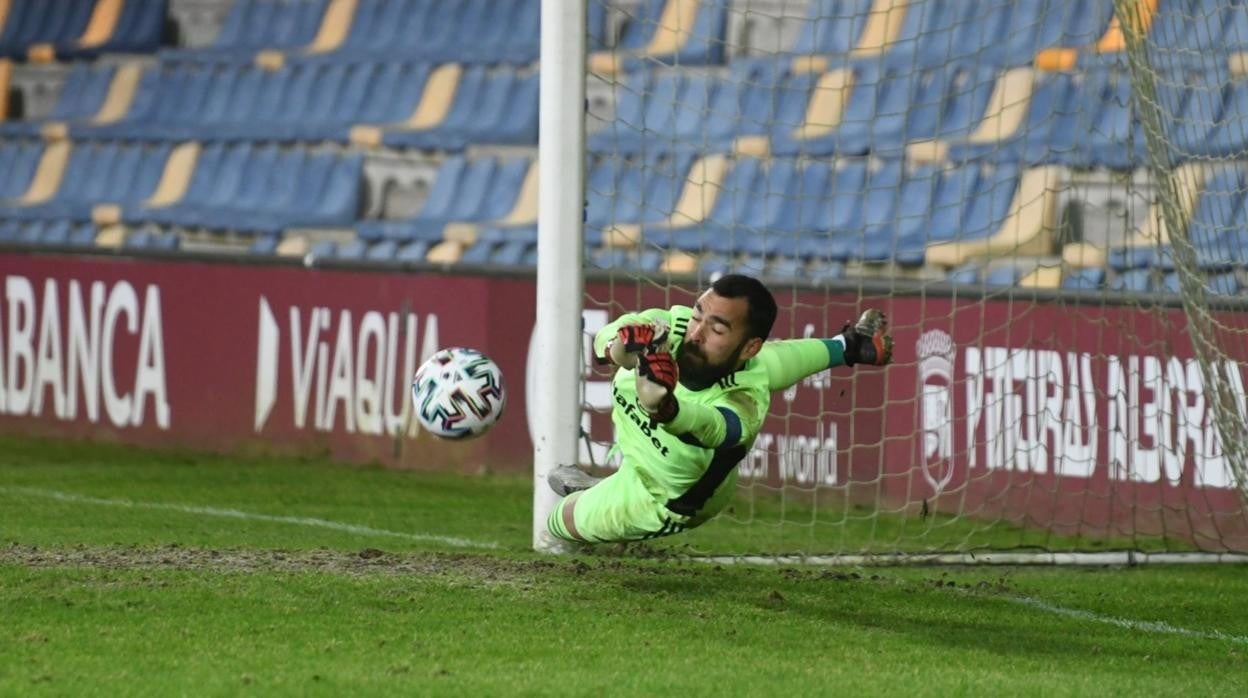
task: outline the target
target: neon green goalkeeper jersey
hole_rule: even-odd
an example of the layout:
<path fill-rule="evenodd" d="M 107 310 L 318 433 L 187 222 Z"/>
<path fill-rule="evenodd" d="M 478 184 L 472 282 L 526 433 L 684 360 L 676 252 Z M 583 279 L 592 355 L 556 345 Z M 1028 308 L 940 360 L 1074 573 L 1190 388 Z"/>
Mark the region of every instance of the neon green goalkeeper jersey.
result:
<path fill-rule="evenodd" d="M 843 345 L 839 339 L 801 339 L 769 342 L 740 369 L 718 381 L 715 385 L 694 391 L 679 383 L 674 392 L 680 408 L 675 419 L 665 424 L 654 424 L 637 399 L 635 369 L 618 369 L 613 379 L 613 421 L 616 432 L 616 446 L 623 458 L 624 467 L 633 467 L 652 494 L 666 503 L 667 510 L 688 518 L 693 526 L 714 515 L 728 502 L 736 479 L 737 465 L 750 450 L 770 407 L 770 392 L 787 388 L 803 378 L 843 362 Z M 669 309 L 653 309 L 621 316 L 601 330 L 595 338 L 595 355 L 603 356 L 622 324 L 661 321 L 669 326 L 672 356 L 678 356 L 694 310 L 686 306 L 674 306 Z"/>

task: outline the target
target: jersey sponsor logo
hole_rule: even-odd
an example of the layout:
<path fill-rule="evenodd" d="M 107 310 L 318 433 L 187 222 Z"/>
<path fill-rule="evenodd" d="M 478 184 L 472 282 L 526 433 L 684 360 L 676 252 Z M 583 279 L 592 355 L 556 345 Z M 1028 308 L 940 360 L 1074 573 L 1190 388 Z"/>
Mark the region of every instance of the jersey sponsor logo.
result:
<path fill-rule="evenodd" d="M 652 427 L 650 417 L 641 407 L 639 403 L 631 402 L 626 399 L 624 395 L 614 388 L 613 393 L 616 404 L 641 433 L 649 439 L 649 444 L 662 456 L 666 458 L 669 454 L 669 448 L 660 441 L 656 435 L 657 427 Z"/>
<path fill-rule="evenodd" d="M 921 335 L 916 344 L 918 387 L 922 446 L 923 455 L 921 462 L 924 479 L 933 490 L 933 496 L 938 496 L 949 483 L 953 474 L 953 398 L 952 389 L 956 348 L 951 335 L 941 330 L 932 330 Z"/>

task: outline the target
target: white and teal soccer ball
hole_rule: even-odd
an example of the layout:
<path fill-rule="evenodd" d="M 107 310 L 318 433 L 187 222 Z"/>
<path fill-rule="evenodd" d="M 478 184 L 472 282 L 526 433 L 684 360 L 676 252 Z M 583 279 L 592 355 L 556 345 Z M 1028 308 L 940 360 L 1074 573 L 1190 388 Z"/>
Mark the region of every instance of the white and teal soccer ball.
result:
<path fill-rule="evenodd" d="M 440 437 L 450 439 L 470 439 L 482 435 L 498 422 L 505 408 L 506 394 L 502 372 L 496 363 L 482 353 L 472 349 L 454 347 L 440 350 L 428 359 L 416 372 L 411 388 L 415 416 L 426 430 Z"/>

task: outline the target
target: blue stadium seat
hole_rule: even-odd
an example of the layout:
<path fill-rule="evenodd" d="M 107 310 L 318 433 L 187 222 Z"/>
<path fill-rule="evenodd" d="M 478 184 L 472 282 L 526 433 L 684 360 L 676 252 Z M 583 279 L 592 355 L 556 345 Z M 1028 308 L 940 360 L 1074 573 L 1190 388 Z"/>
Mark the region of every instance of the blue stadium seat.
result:
<path fill-rule="evenodd" d="M 894 221 L 899 201 L 899 195 L 903 188 L 903 165 L 898 161 L 886 161 L 868 171 L 861 191 L 857 215 L 852 223 L 842 223 L 842 227 L 832 228 L 828 249 L 829 258 L 839 261 L 860 260 L 868 255 L 867 242 L 884 236 L 883 244 L 887 245 L 887 239 L 892 237 L 890 227 Z"/>
<path fill-rule="evenodd" d="M 1108 286 L 1110 290 L 1134 293 L 1143 293 L 1152 291 L 1156 288 L 1153 278 L 1154 274 L 1151 269 L 1134 269 L 1118 272 L 1110 278 Z"/>
<path fill-rule="evenodd" d="M 25 220 L 89 220 L 93 206 L 103 203 L 129 204 L 151 195 L 159 180 L 170 151 L 169 145 L 122 144 L 117 142 L 81 142 L 74 145 L 61 185 L 49 201 L 34 206 L 22 206 L 12 203 L 0 205 L 0 215 Z"/>
<path fill-rule="evenodd" d="M 863 234 L 861 257 L 864 261 L 878 263 L 892 261 L 895 257 L 899 240 L 910 240 L 926 236 L 927 222 L 940 184 L 941 172 L 936 166 L 921 166 L 907 173 L 898 191 L 896 208 L 890 214 L 877 215 L 868 225 Z"/>
<path fill-rule="evenodd" d="M 55 2 L 44 0 L 15 0 L 4 25 L 0 30 L 0 57 L 24 58 L 29 48 L 36 44 L 58 44 L 68 42 L 78 38 L 86 28 L 94 8 L 95 0 L 59 0 Z"/>
<path fill-rule="evenodd" d="M 1013 65 L 1027 65 L 1042 49 L 1057 47 L 1080 47 L 1094 44 L 1107 30 L 1113 14 L 1113 3 L 1105 3 L 1100 0 L 1011 0 L 1015 7 L 1014 17 L 1003 32 L 1003 56 Z"/>
<path fill-rule="evenodd" d="M 130 250 L 161 251 L 173 251 L 180 248 L 180 237 L 175 234 L 170 234 L 144 229 L 140 229 L 128 235 L 123 243 L 123 248 Z"/>
<path fill-rule="evenodd" d="M 352 24 L 341 46 L 333 54 L 355 58 L 418 60 L 484 64 L 532 62 L 538 58 L 540 39 L 540 0 L 362 0 L 357 7 Z M 590 11 L 591 15 L 603 19 L 603 14 Z"/>
<path fill-rule="evenodd" d="M 669 249 L 695 252 L 705 250 L 728 253 L 738 250 L 747 238 L 754 238 L 761 230 L 762 226 L 756 216 L 764 215 L 767 209 L 759 194 L 765 194 L 766 178 L 761 161 L 755 158 L 740 158 L 723 179 L 720 192 L 705 220 L 701 223 L 673 228 L 664 224 L 643 226 L 643 238 L 648 242 Z M 783 171 L 783 165 L 776 170 Z"/>
<path fill-rule="evenodd" d="M 696 0 L 699 5 L 693 24 L 688 30 L 688 37 L 675 53 L 627 59 L 624 64 L 626 70 L 634 70 L 656 61 L 675 65 L 701 65 L 722 63 L 725 43 L 729 0 Z M 644 50 L 659 28 L 659 22 L 664 8 L 669 1 L 686 1 L 682 0 L 643 0 L 636 12 L 626 21 L 616 49 L 622 54 Z"/>
<path fill-rule="evenodd" d="M 1243 292 L 1244 286 L 1234 272 L 1211 274 L 1205 278 L 1205 287 L 1207 292 L 1216 296 L 1226 296 L 1237 295 Z M 1181 292 L 1181 281 L 1178 273 L 1173 272 L 1167 274 L 1163 277 L 1160 287 L 1155 290 L 1176 294 Z"/>
<path fill-rule="evenodd" d="M 367 243 L 358 239 L 339 243 L 333 257 L 342 260 L 360 261 L 364 259 L 367 251 Z"/>
<path fill-rule="evenodd" d="M 56 102 L 46 118 L 37 120 L 0 122 L 0 136 L 38 135 L 46 122 L 51 121 L 71 122 L 89 119 L 95 116 L 100 109 L 107 95 L 116 71 L 116 65 L 98 65 L 87 63 L 78 63 L 70 70 L 60 91 Z"/>
<path fill-rule="evenodd" d="M 1045 164 L 1072 153 L 1075 148 L 1074 141 L 1084 109 L 1082 95 L 1085 79 L 1070 73 L 1040 72 L 1022 122 L 1015 134 L 998 141 L 974 144 L 955 141 L 950 143 L 948 159 L 957 162 L 991 158 L 998 162 L 1012 161 L 1029 165 Z"/>
<path fill-rule="evenodd" d="M 1018 282 L 1022 275 L 1018 267 L 1011 265 L 1005 265 L 989 269 L 983 276 L 985 285 L 996 286 L 1015 286 Z"/>
<path fill-rule="evenodd" d="M 639 250 L 633 250 L 614 248 L 594 250 L 589 253 L 590 262 L 595 268 L 613 270 L 622 270 L 636 272 L 657 272 L 662 262 L 662 254 L 657 250 L 650 248 Z"/>
<path fill-rule="evenodd" d="M 396 260 L 412 263 L 423 263 L 431 245 L 428 241 L 422 240 L 415 240 L 402 245 L 395 257 Z"/>
<path fill-rule="evenodd" d="M 872 0 L 811 0 L 799 35 L 791 48 L 792 52 L 799 55 L 822 54 L 844 54 L 850 52 L 857 44 L 866 25 L 870 10 L 873 4 Z"/>
<path fill-rule="evenodd" d="M 1071 167 L 1107 167 L 1117 169 L 1128 169 L 1147 162 L 1146 140 L 1137 115 L 1133 113 L 1131 76 L 1127 70 L 1112 69 L 1104 71 L 1093 71 L 1085 82 L 1078 107 L 1080 115 L 1075 124 L 1073 147 L 1051 162 L 1060 162 Z"/>
<path fill-rule="evenodd" d="M 320 240 L 313 243 L 304 255 L 305 259 L 316 260 L 326 259 L 335 257 L 338 249 L 338 243 L 333 240 Z"/>
<path fill-rule="evenodd" d="M 806 261 L 796 257 L 777 257 L 770 260 L 764 274 L 768 278 L 787 281 L 798 281 L 807 279 L 808 271 Z"/>
<path fill-rule="evenodd" d="M 814 258 L 807 269 L 807 277 L 810 281 L 818 283 L 841 280 L 845 277 L 845 267 L 843 263 L 831 260 Z"/>
<path fill-rule="evenodd" d="M 468 248 L 459 263 L 470 264 L 512 266 L 523 266 L 526 252 L 537 245 L 537 226 L 519 226 L 513 227 L 487 226 L 482 228 L 474 245 Z"/>
<path fill-rule="evenodd" d="M 818 229 L 824 217 L 825 194 L 832 176 L 828 163 L 816 160 L 806 163 L 791 181 L 785 198 L 790 204 L 782 208 L 779 216 L 773 224 L 772 229 L 782 240 L 800 240 L 799 232 Z"/>
<path fill-rule="evenodd" d="M 1100 267 L 1070 269 L 1063 275 L 1062 288 L 1074 290 L 1098 290 L 1104 287 L 1106 273 L 1105 269 Z"/>
<path fill-rule="evenodd" d="M 201 154 L 184 198 L 174 205 L 152 209 L 137 205 L 123 209 L 123 220 L 273 235 L 291 227 L 330 227 L 347 226 L 357 219 L 361 197 L 363 159 L 357 154 L 308 153 L 303 149 L 285 150 L 273 144 L 256 146 L 241 144 L 206 146 Z"/>
<path fill-rule="evenodd" d="M 495 220 L 504 217 L 513 207 L 531 163 L 527 158 L 518 158 L 501 163 L 496 158 L 479 158 L 470 160 L 457 156 L 447 159 L 439 170 L 425 203 L 417 215 L 406 220 L 368 221 L 359 223 L 355 229 L 362 238 L 371 241 L 390 239 L 402 241 L 418 240 L 433 243 L 442 239 L 442 232 L 446 225 L 453 222 L 475 222 Z"/>
<path fill-rule="evenodd" d="M 927 214 L 920 224 L 910 223 L 896 236 L 894 260 L 901 265 L 910 266 L 923 264 L 927 245 L 958 240 L 974 240 L 988 237 L 999 230 L 1007 215 L 1018 184 L 1019 170 L 1011 164 L 998 165 L 971 163 L 943 172 L 936 183 L 931 206 Z"/>
<path fill-rule="evenodd" d="M 129 0 L 123 4 L 110 36 L 100 43 L 85 45 L 75 36 L 54 43 L 54 51 L 58 60 L 94 58 L 100 54 L 114 52 L 137 53 L 148 53 L 156 51 L 160 46 L 165 27 L 166 13 L 166 0 Z"/>
<path fill-rule="evenodd" d="M 276 235 L 258 235 L 247 248 L 248 254 L 259 256 L 271 256 L 276 254 L 280 241 L 280 236 Z"/>
<path fill-rule="evenodd" d="M 28 189 L 44 150 L 44 145 L 40 141 L 24 140 L 0 141 L 0 200 L 19 197 Z"/>
<path fill-rule="evenodd" d="M 631 74 L 625 81 L 617 108 L 616 118 L 602 130 L 589 136 L 588 143 L 589 150 L 625 153 L 639 152 L 643 148 L 662 148 L 661 140 L 673 131 L 676 110 L 680 94 L 684 86 L 684 75 L 677 72 L 669 72 L 655 78 L 648 71 Z"/>
<path fill-rule="evenodd" d="M 235 0 L 212 47 L 216 51 L 224 53 L 248 50 L 295 48 L 310 43 L 318 31 L 329 0 Z"/>
<path fill-rule="evenodd" d="M 962 265 L 947 272 L 946 279 L 949 283 L 962 285 L 975 284 L 979 284 L 981 279 L 981 268 L 978 262 Z"/>

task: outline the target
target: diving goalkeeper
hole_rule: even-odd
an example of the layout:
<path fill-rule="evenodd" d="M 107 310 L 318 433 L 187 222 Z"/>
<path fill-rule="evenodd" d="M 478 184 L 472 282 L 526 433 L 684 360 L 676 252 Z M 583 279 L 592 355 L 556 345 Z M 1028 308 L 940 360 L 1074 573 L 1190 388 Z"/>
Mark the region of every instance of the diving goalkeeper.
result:
<path fill-rule="evenodd" d="M 602 329 L 594 340 L 595 357 L 619 367 L 612 380 L 613 417 L 621 460 L 618 472 L 600 480 L 571 465 L 560 466 L 548 474 L 548 484 L 562 497 L 546 522 L 549 532 L 560 539 L 589 543 L 634 541 L 674 534 L 704 524 L 725 507 L 733 493 L 739 462 L 747 455 L 769 410 L 770 394 L 832 366 L 863 364 L 882 366 L 890 363 L 893 344 L 883 312 L 868 309 L 857 322 L 832 339 L 798 339 L 766 342 L 778 310 L 771 292 L 755 278 L 730 273 L 717 280 L 694 304 L 623 315 Z"/>

